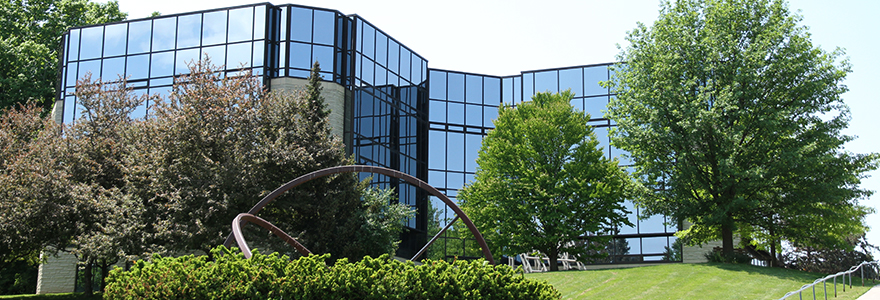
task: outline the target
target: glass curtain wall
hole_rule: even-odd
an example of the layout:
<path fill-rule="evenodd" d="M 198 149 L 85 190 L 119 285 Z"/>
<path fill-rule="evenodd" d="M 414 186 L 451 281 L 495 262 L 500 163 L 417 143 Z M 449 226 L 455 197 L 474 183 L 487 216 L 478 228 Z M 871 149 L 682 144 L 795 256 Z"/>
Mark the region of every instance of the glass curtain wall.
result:
<path fill-rule="evenodd" d="M 429 183 L 443 191 L 453 200 L 461 187 L 474 179 L 476 168 L 476 159 L 483 137 L 494 127 L 492 121 L 497 117 L 499 104 L 514 105 L 526 101 L 537 92 L 559 92 L 570 89 L 576 96 L 571 102 L 574 107 L 590 114 L 591 118 L 588 125 L 592 126 L 600 142 L 599 146 L 608 158 L 618 158 L 621 167 L 632 173 L 632 162 L 625 156 L 626 152 L 611 146 L 607 130 L 615 124 L 604 117 L 604 111 L 612 94 L 598 83 L 610 79 L 608 64 L 595 65 L 523 72 L 515 76 L 499 77 L 433 69 L 430 70 L 430 116 Z M 596 263 L 611 263 L 653 261 L 662 261 L 666 257 L 667 247 L 671 249 L 675 239 L 673 233 L 677 231 L 677 226 L 666 224 L 668 219 L 661 215 L 657 215 L 640 219 L 639 209 L 629 200 L 625 204 L 630 213 L 629 219 L 635 226 L 627 226 L 616 229 L 614 241 L 607 247 L 612 256 Z M 441 242 L 447 256 L 478 256 L 472 241 L 467 239 L 461 240 L 447 235 Z M 444 226 L 455 216 L 439 200 L 431 198 L 431 203 L 434 210 L 438 212 L 440 226 Z"/>
<path fill-rule="evenodd" d="M 497 118 L 499 106 L 501 102 L 501 77 L 442 70 L 430 69 L 430 113 L 428 173 L 428 182 L 455 201 L 459 189 L 469 182 L 473 181 L 477 166 L 476 159 L 481 146 L 483 137 L 494 127 L 493 120 Z M 463 237 L 456 237 L 452 234 L 446 234 L 431 247 L 441 247 L 446 257 L 482 257 L 475 240 L 468 234 Z M 436 218 L 440 227 L 443 227 L 456 216 L 442 201 L 435 197 L 431 197 L 431 210 Z"/>
<path fill-rule="evenodd" d="M 427 61 L 423 58 L 355 14 L 347 30 L 354 33 L 351 46 L 354 67 L 351 79 L 353 121 L 351 133 L 353 154 L 360 164 L 379 166 L 395 169 L 427 181 Z M 400 202 L 417 210 L 416 217 L 405 220 L 406 231 L 402 236 L 399 255 L 410 257 L 425 243 L 426 221 L 424 217 L 427 210 L 427 193 L 411 185 L 383 175 L 372 174 L 372 183 L 384 188 L 394 188 Z M 362 180 L 371 174 L 362 174 Z"/>
<path fill-rule="evenodd" d="M 267 27 L 266 23 L 268 4 L 251 6 L 237 7 L 185 14 L 99 25 L 72 29 L 64 36 L 58 100 L 64 102 L 63 122 L 69 122 L 77 119 L 80 108 L 74 95 L 76 82 L 90 73 L 93 81 L 100 80 L 106 82 L 117 81 L 124 77 L 137 94 L 154 94 L 168 96 L 176 76 L 188 73 L 190 63 L 209 57 L 214 65 L 223 66 L 228 75 L 234 75 L 243 70 L 250 70 L 257 75 L 264 75 Z M 143 117 L 149 114 L 150 103 L 146 103 L 134 112 L 134 117 Z"/>

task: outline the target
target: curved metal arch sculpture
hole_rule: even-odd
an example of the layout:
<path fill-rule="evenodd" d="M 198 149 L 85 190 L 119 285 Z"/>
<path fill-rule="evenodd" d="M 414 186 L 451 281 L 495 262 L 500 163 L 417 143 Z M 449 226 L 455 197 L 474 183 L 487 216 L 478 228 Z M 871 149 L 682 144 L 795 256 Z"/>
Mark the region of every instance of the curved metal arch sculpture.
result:
<path fill-rule="evenodd" d="M 224 243 L 225 247 L 230 247 L 234 238 L 246 257 L 250 257 L 249 249 L 241 233 L 240 227 L 248 222 L 253 222 L 269 230 L 296 248 L 302 254 L 311 253 L 291 237 L 270 223 L 256 216 L 263 208 L 285 192 L 308 181 L 327 176 L 341 173 L 364 172 L 384 175 L 403 180 L 426 191 L 430 194 L 439 198 L 456 213 L 456 219 L 461 219 L 474 236 L 480 246 L 485 257 L 490 264 L 495 264 L 493 257 L 484 238 L 470 219 L 461 209 L 444 194 L 432 186 L 417 178 L 405 173 L 382 167 L 358 165 L 350 165 L 327 168 L 309 173 L 292 180 L 278 188 L 266 196 L 245 214 L 240 214 L 232 221 L 233 232 L 229 235 Z M 436 235 L 422 250 L 426 248 L 437 239 Z"/>

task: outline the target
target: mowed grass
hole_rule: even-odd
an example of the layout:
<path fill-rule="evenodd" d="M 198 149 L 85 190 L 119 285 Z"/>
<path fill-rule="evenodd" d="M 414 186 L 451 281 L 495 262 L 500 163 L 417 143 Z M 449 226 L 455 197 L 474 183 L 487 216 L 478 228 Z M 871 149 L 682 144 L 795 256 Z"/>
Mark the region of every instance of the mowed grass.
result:
<path fill-rule="evenodd" d="M 81 293 L 61 293 L 59 294 L 50 294 L 38 295 L 34 294 L 22 295 L 0 295 L 0 299 L 7 300 L 15 299 L 36 300 L 98 300 L 102 299 L 101 293 L 97 293 L 91 297 L 86 297 Z"/>
<path fill-rule="evenodd" d="M 787 293 L 826 275 L 778 268 L 767 268 L 737 264 L 710 264 L 668 264 L 643 267 L 580 271 L 567 271 L 526 274 L 527 278 L 547 281 L 560 291 L 564 299 L 779 299 Z M 838 297 L 834 298 L 833 282 L 828 282 L 828 299 L 856 299 L 867 291 L 874 285 L 879 283 L 866 280 L 863 288 L 859 277 L 853 275 L 853 288 L 847 286 L 845 293 L 839 277 L 837 287 Z M 825 299 L 821 284 L 816 285 L 817 299 Z M 812 290 L 808 289 L 803 292 L 803 299 L 813 299 Z M 787 299 L 799 299 L 796 294 Z"/>

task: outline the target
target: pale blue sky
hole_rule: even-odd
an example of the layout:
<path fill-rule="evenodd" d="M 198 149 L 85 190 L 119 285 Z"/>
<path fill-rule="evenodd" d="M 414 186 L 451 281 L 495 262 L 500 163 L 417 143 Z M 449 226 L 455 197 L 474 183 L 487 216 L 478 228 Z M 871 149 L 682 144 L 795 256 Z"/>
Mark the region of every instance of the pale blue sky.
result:
<path fill-rule="evenodd" d="M 612 62 L 619 51 L 615 45 L 624 43 L 626 32 L 633 29 L 637 22 L 652 23 L 658 14 L 658 0 L 591 1 L 521 0 L 506 1 L 450 0 L 445 1 L 337 0 L 301 0 L 294 2 L 271 2 L 277 5 L 290 3 L 334 9 L 346 14 L 358 14 L 429 61 L 429 67 L 495 75 L 514 75 L 521 71 L 608 62 Z M 880 150 L 880 129 L 877 125 L 880 109 L 875 89 L 880 78 L 880 33 L 876 20 L 880 10 L 880 1 L 860 0 L 822 1 L 818 0 L 790 0 L 791 11 L 799 11 L 813 38 L 814 43 L 829 52 L 836 47 L 844 48 L 854 69 L 844 82 L 851 90 L 843 96 L 852 113 L 852 120 L 846 134 L 859 136 L 845 146 L 848 151 L 862 153 Z M 255 3 L 241 0 L 188 1 L 152 0 L 119 0 L 121 10 L 129 13 L 129 18 L 144 18 L 154 11 L 169 14 Z M 873 229 L 868 235 L 869 242 L 880 245 L 880 215 L 874 213 L 866 220 Z M 880 189 L 880 172 L 874 171 L 871 178 L 863 180 L 862 187 L 876 191 Z M 880 194 L 861 202 L 880 211 Z"/>

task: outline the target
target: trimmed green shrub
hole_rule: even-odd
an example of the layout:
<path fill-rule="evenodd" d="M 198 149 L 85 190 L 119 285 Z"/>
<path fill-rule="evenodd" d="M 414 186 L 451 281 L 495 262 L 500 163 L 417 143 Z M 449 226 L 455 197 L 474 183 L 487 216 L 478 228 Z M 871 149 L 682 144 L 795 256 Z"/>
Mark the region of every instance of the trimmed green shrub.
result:
<path fill-rule="evenodd" d="M 104 299 L 471 299 L 559 299 L 561 294 L 548 283 L 524 278 L 520 273 L 505 265 L 493 266 L 484 261 L 428 261 L 422 265 L 394 260 L 386 254 L 377 258 L 367 257 L 352 264 L 346 259 L 337 260 L 332 266 L 325 263 L 329 255 L 312 255 L 291 261 L 285 256 L 260 254 L 255 250 L 252 259 L 246 259 L 239 251 L 220 246 L 211 251 L 216 261 L 208 261 L 207 256 L 153 257 L 151 262 L 138 261 L 127 272 L 116 267 L 108 277 Z"/>

